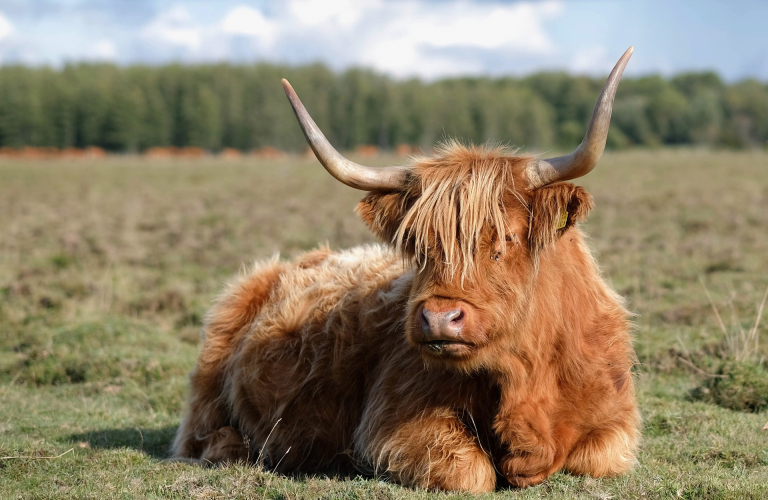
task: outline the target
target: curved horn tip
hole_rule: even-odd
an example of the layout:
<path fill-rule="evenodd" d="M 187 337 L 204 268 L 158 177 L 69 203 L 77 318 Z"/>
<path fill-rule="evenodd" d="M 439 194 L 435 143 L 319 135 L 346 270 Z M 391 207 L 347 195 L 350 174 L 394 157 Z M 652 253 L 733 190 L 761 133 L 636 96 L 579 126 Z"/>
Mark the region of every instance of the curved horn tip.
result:
<path fill-rule="evenodd" d="M 291 93 L 295 93 L 292 86 L 288 81 L 287 79 L 283 78 L 281 81 L 283 87 L 286 94 Z"/>
<path fill-rule="evenodd" d="M 568 155 L 532 162 L 527 169 L 530 189 L 535 189 L 555 182 L 574 179 L 583 176 L 593 169 L 602 155 L 606 144 L 614 97 L 623 72 L 634 50 L 634 46 L 630 46 L 621 57 L 612 70 L 604 86 L 597 103 L 584 138 L 578 148 Z"/>
<path fill-rule="evenodd" d="M 627 60 L 633 55 L 634 51 L 634 46 L 630 46 L 625 52 L 620 59 L 621 60 Z"/>
<path fill-rule="evenodd" d="M 612 77 L 616 71 L 619 70 L 623 73 L 623 70 L 626 66 L 634 51 L 634 46 L 630 46 L 622 55 L 616 63 L 611 73 Z"/>
<path fill-rule="evenodd" d="M 634 46 L 630 46 L 624 53 L 620 58 L 615 67 L 621 67 L 626 66 L 626 65 L 633 54 L 634 50 Z"/>

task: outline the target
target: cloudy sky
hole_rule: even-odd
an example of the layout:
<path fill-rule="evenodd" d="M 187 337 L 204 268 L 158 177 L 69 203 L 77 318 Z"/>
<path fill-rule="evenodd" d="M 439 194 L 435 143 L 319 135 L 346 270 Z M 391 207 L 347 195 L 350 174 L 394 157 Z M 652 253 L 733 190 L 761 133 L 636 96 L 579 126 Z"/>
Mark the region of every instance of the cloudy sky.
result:
<path fill-rule="evenodd" d="M 60 65 L 73 61 L 108 61 L 120 64 L 181 62 L 188 63 L 228 61 L 235 62 L 269 61 L 296 64 L 321 61 L 337 69 L 354 65 L 370 67 L 397 77 L 417 76 L 429 79 L 458 74 L 525 74 L 544 69 L 562 69 L 585 74 L 604 74 L 629 45 L 637 47 L 628 74 L 661 73 L 667 75 L 689 70 L 714 70 L 730 81 L 751 77 L 768 81 L 768 0 L 550 0 L 528 1 L 473 0 L 0 0 L 0 64 Z"/>

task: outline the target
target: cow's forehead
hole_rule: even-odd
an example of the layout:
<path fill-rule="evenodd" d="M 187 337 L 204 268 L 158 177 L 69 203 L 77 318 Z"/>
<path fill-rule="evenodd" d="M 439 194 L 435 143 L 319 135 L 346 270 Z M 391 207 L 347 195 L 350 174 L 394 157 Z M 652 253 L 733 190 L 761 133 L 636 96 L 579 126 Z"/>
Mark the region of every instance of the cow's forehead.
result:
<path fill-rule="evenodd" d="M 459 272 L 462 278 L 469 278 L 474 272 L 475 251 L 481 238 L 490 233 L 503 237 L 508 228 L 509 216 L 508 210 L 514 206 L 514 200 L 525 203 L 524 180 L 524 167 L 531 158 L 515 156 L 513 151 L 502 148 L 489 149 L 480 147 L 467 147 L 453 143 L 442 147 L 434 157 L 418 159 L 413 169 L 415 181 L 411 189 L 409 204 L 394 241 L 401 249 L 412 252 L 418 263 L 428 259 L 450 280 Z"/>
<path fill-rule="evenodd" d="M 480 146 L 465 146 L 455 142 L 449 142 L 437 148 L 434 156 L 415 158 L 412 168 L 416 178 L 420 179 L 421 185 L 438 183 L 455 184 L 470 182 L 492 189 L 492 184 L 501 181 L 511 182 L 513 188 L 525 189 L 525 166 L 534 158 L 529 155 L 518 155 L 515 150 L 504 147 L 489 148 Z"/>

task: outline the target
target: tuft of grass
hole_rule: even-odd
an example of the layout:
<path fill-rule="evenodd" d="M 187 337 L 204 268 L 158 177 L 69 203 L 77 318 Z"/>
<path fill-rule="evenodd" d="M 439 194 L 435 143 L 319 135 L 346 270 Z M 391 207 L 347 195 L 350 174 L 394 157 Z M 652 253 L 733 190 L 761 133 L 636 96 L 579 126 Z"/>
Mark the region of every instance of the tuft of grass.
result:
<path fill-rule="evenodd" d="M 713 375 L 706 378 L 703 384 L 692 391 L 691 395 L 693 399 L 715 404 L 731 410 L 758 413 L 768 408 L 768 372 L 763 366 L 750 361 L 741 361 L 732 359 L 721 362 Z"/>
<path fill-rule="evenodd" d="M 728 356 L 737 362 L 749 362 L 762 366 L 764 359 L 759 350 L 759 334 L 758 330 L 768 295 L 767 287 L 758 308 L 754 323 L 751 328 L 745 330 L 733 302 L 733 292 L 728 304 L 731 315 L 731 328 L 726 327 L 721 315 L 708 289 L 702 280 L 705 291 L 725 340 Z"/>
<path fill-rule="evenodd" d="M 691 397 L 696 400 L 715 404 L 731 410 L 758 413 L 768 408 L 768 372 L 763 366 L 765 358 L 760 351 L 758 330 L 768 295 L 767 288 L 758 307 L 755 321 L 749 329 L 745 330 L 733 303 L 733 293 L 728 303 L 731 314 L 731 328 L 727 327 L 708 289 L 702 280 L 706 294 L 723 335 L 724 348 L 719 351 L 720 361 L 705 360 L 717 368 L 715 373 L 710 375 L 703 369 L 704 380 L 702 384 L 691 391 Z"/>

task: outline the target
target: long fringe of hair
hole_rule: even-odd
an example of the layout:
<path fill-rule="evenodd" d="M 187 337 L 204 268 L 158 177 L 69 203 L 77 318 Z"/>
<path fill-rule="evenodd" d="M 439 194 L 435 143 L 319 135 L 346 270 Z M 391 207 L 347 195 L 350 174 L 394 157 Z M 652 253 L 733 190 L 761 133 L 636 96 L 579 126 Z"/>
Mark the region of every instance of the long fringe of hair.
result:
<path fill-rule="evenodd" d="M 504 197 L 509 192 L 516 193 L 513 163 L 528 161 L 529 157 L 514 157 L 515 151 L 502 146 L 488 147 L 467 146 L 452 140 L 439 146 L 434 157 L 416 159 L 415 169 L 420 181 L 420 194 L 408 209 L 393 239 L 395 246 L 412 255 L 418 265 L 426 265 L 426 255 L 432 255 L 441 263 L 443 278 L 450 281 L 458 271 L 462 282 L 472 278 L 474 267 L 474 256 L 481 233 L 486 227 L 491 227 L 499 241 L 504 245 L 507 230 Z"/>

